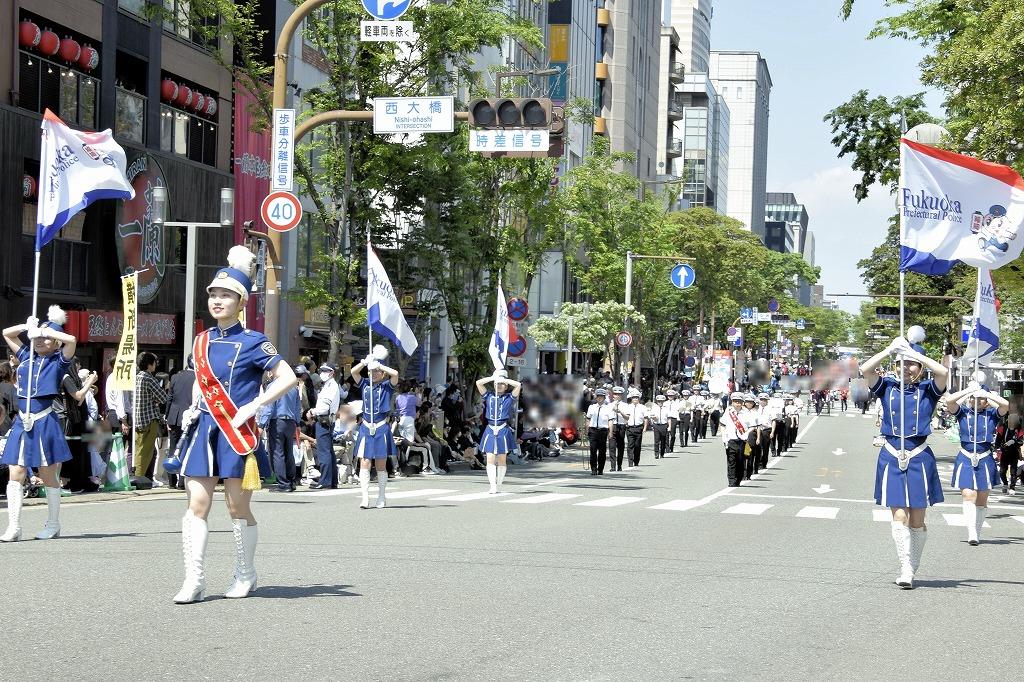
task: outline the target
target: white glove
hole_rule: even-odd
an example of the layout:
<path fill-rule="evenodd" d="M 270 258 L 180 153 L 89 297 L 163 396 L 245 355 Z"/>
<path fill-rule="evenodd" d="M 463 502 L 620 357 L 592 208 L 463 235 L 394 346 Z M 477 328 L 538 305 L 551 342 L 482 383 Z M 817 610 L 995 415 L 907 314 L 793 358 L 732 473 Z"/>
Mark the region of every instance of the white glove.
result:
<path fill-rule="evenodd" d="M 26 325 L 27 329 L 37 328 L 39 326 L 39 322 L 38 318 L 34 316 L 29 316 L 26 321 Z"/>
<path fill-rule="evenodd" d="M 188 428 L 197 415 L 198 409 L 192 409 L 191 407 L 182 412 L 182 429 L 184 430 Z"/>
<path fill-rule="evenodd" d="M 370 371 L 381 368 L 381 364 L 377 359 L 368 358 L 366 362 L 367 362 L 367 366 Z"/>
<path fill-rule="evenodd" d="M 367 355 L 361 362 L 362 365 L 369 367 L 370 364 L 375 361 L 371 355 Z"/>
<path fill-rule="evenodd" d="M 889 343 L 888 349 L 890 353 L 907 351 L 911 350 L 909 342 L 903 337 L 896 337 Z"/>
<path fill-rule="evenodd" d="M 239 428 L 255 416 L 259 408 L 256 401 L 253 401 L 240 407 L 237 412 L 235 417 L 231 422 L 234 427 Z"/>
<path fill-rule="evenodd" d="M 976 381 L 970 381 L 967 388 L 971 391 L 976 392 L 981 390 L 981 385 Z"/>
<path fill-rule="evenodd" d="M 26 332 L 28 339 L 33 340 L 44 336 L 42 328 L 36 327 L 30 327 Z"/>

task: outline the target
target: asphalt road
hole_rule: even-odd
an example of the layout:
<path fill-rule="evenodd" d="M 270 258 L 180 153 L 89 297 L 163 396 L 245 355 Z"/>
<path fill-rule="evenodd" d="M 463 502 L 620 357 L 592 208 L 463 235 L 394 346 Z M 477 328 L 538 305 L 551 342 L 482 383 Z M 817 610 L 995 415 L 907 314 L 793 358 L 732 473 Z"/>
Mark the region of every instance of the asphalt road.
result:
<path fill-rule="evenodd" d="M 256 561 L 261 585 L 251 598 L 235 601 L 218 597 L 230 582 L 233 561 L 229 519 L 220 501 L 211 515 L 207 602 L 183 607 L 170 603 L 182 579 L 179 528 L 185 500 L 175 493 L 68 505 L 63 510 L 64 538 L 0 546 L 0 570 L 9 588 L 1 610 L 7 646 L 3 678 L 155 679 L 566 680 L 677 680 L 970 679 L 1015 675 L 1019 604 L 1024 595 L 1020 555 L 1024 500 L 996 497 L 981 547 L 969 547 L 959 521 L 959 493 L 946 490 L 946 504 L 928 512 L 930 535 L 915 591 L 896 589 L 897 563 L 888 525 L 874 515 L 872 421 L 853 414 L 803 418 L 801 443 L 756 480 L 728 490 L 722 445 L 713 438 L 656 462 L 646 450 L 640 469 L 591 478 L 578 455 L 510 468 L 503 497 L 463 497 L 487 490 L 483 475 L 464 473 L 391 483 L 389 509 L 359 511 L 357 489 L 258 495 L 255 507 L 262 535 Z M 955 447 L 940 436 L 932 436 L 947 484 Z M 29 536 L 43 523 L 45 511 L 36 506 L 25 510 L 22 521 Z"/>

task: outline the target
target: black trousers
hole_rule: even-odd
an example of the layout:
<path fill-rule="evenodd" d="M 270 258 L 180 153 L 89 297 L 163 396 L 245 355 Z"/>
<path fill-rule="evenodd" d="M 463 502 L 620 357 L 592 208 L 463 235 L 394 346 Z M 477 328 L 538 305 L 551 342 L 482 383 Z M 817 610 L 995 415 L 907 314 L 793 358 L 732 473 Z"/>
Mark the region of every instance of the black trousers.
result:
<path fill-rule="evenodd" d="M 745 441 L 738 439 L 727 441 L 726 448 L 727 478 L 730 486 L 736 487 L 740 486 L 744 473 L 744 459 L 743 454 Z"/>
<path fill-rule="evenodd" d="M 702 419 L 702 412 L 699 410 L 694 410 L 691 416 L 691 436 L 694 443 L 699 442 L 700 438 L 700 427 Z"/>
<path fill-rule="evenodd" d="M 700 428 L 700 435 L 702 439 L 707 438 L 707 433 L 710 414 L 709 412 L 703 412 L 702 414 Z"/>
<path fill-rule="evenodd" d="M 655 459 L 663 458 L 667 449 L 668 439 L 668 424 L 662 423 L 654 423 L 652 426 L 654 441 L 654 449 Z"/>
<path fill-rule="evenodd" d="M 795 421 L 796 422 L 791 421 L 788 426 L 788 447 L 793 447 L 795 444 L 796 438 L 798 434 L 799 422 Z"/>
<path fill-rule="evenodd" d="M 626 426 L 627 447 L 629 454 L 630 466 L 639 466 L 643 431 L 644 427 L 642 425 L 638 426 Z"/>
<path fill-rule="evenodd" d="M 621 470 L 623 462 L 625 449 L 625 441 L 626 427 L 623 425 L 617 425 L 614 429 L 613 434 L 611 439 L 614 450 L 612 458 L 612 471 Z"/>
<path fill-rule="evenodd" d="M 600 428 L 590 427 L 588 430 L 588 436 L 590 452 L 590 467 L 593 472 L 603 473 L 606 464 L 608 437 L 608 428 Z"/>
<path fill-rule="evenodd" d="M 267 422 L 268 447 L 274 473 L 278 479 L 280 486 L 293 488 L 296 481 L 296 475 L 293 452 L 296 423 L 293 419 L 276 418 Z"/>
<path fill-rule="evenodd" d="M 715 410 L 710 413 L 710 418 L 709 420 L 712 437 L 717 436 L 719 425 L 719 419 L 722 413 L 718 410 Z"/>
<path fill-rule="evenodd" d="M 680 443 L 683 447 L 688 446 L 690 437 L 690 428 L 691 416 L 689 412 L 680 415 L 679 419 L 677 420 Z"/>
<path fill-rule="evenodd" d="M 751 451 L 749 455 L 744 455 L 744 478 L 748 479 L 754 474 L 758 473 L 759 469 L 759 458 L 760 444 L 747 441 L 749 443 Z M 744 453 L 746 453 L 746 448 L 744 448 Z"/>
<path fill-rule="evenodd" d="M 788 448 L 788 421 L 784 419 L 776 422 L 776 434 L 774 440 L 775 452 L 776 456 L 781 456 Z"/>
<path fill-rule="evenodd" d="M 670 452 L 674 451 L 674 449 L 676 438 L 676 433 L 678 418 L 670 418 L 668 425 L 668 451 Z"/>
<path fill-rule="evenodd" d="M 1015 489 L 1016 485 L 1016 475 L 1018 462 L 1018 458 L 1009 458 L 1004 455 L 999 464 L 999 473 L 1001 481 L 1004 487 L 1008 485 L 1011 489 Z"/>
<path fill-rule="evenodd" d="M 761 440 L 759 458 L 760 456 L 759 463 L 760 468 L 766 468 L 768 464 L 773 437 L 771 435 L 771 428 L 769 427 L 761 430 Z"/>

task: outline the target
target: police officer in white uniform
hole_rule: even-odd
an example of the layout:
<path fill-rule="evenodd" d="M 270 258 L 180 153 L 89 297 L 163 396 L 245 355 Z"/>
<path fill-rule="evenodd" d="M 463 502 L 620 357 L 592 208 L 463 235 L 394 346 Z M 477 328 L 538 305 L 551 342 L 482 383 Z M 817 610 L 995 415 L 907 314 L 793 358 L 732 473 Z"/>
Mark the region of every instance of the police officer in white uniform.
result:
<path fill-rule="evenodd" d="M 590 450 L 590 459 L 591 475 L 603 475 L 606 462 L 610 423 L 615 417 L 613 407 L 605 401 L 607 392 L 604 388 L 598 388 L 595 392 L 594 401 L 588 408 L 586 415 L 588 430 L 588 438 Z"/>
<path fill-rule="evenodd" d="M 610 403 L 614 417 L 610 422 L 610 440 L 609 445 L 612 449 L 611 456 L 611 472 L 621 471 L 625 452 L 625 439 L 627 418 L 619 412 L 619 407 L 623 405 L 623 398 L 625 391 L 621 386 L 615 386 L 612 390 L 612 399 Z"/>
<path fill-rule="evenodd" d="M 641 393 L 635 388 L 630 388 L 627 394 L 629 404 L 619 404 L 617 409 L 620 415 L 626 417 L 627 450 L 629 455 L 629 467 L 638 467 L 639 465 L 643 433 L 647 430 L 649 422 L 646 407 L 640 403 Z"/>
<path fill-rule="evenodd" d="M 679 441 L 682 447 L 688 446 L 690 441 L 691 423 L 693 408 L 693 402 L 691 396 L 691 391 L 684 388 L 681 392 L 681 396 L 677 404 Z"/>
<path fill-rule="evenodd" d="M 673 408 L 669 403 L 665 395 L 659 394 L 655 396 L 655 404 L 651 412 L 651 425 L 654 437 L 654 451 L 655 459 L 664 458 L 668 443 L 668 430 Z"/>

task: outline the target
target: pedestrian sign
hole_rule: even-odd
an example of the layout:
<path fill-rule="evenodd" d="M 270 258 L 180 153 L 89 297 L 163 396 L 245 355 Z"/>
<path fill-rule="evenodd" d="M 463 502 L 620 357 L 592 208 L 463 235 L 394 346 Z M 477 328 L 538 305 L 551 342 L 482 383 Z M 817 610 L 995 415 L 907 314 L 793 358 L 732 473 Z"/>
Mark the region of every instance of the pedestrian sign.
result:
<path fill-rule="evenodd" d="M 686 289 L 693 285 L 695 281 L 695 273 L 693 268 L 686 264 L 679 264 L 674 267 L 671 272 L 671 280 L 674 286 L 680 289 Z"/>
<path fill-rule="evenodd" d="M 801 318 L 796 321 L 796 329 L 800 330 L 804 330 L 805 328 L 805 320 Z"/>
<path fill-rule="evenodd" d="M 280 232 L 291 231 L 302 219 L 302 207 L 297 197 L 289 192 L 283 191 L 277 191 L 270 194 L 262 201 L 261 214 L 264 223 L 270 228 Z"/>
<path fill-rule="evenodd" d="M 437 97 L 374 97 L 373 111 L 374 113 L 373 128 L 375 134 L 426 132 L 439 133 L 450 133 L 454 131 L 454 99 L 451 95 Z"/>
<path fill-rule="evenodd" d="M 627 347 L 631 345 L 633 340 L 631 334 L 626 331 L 622 331 L 617 334 L 615 338 L 615 342 L 618 347 L 623 348 Z"/>

